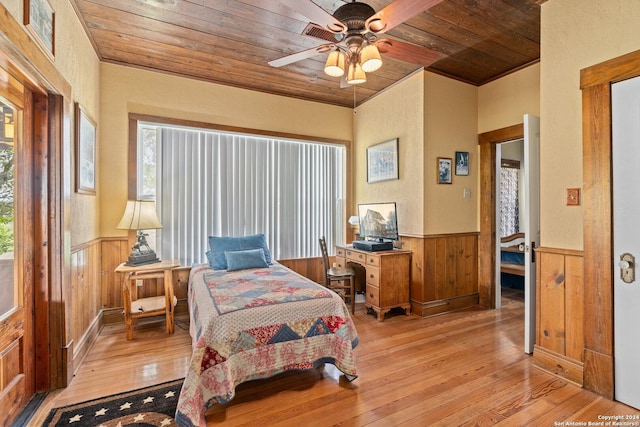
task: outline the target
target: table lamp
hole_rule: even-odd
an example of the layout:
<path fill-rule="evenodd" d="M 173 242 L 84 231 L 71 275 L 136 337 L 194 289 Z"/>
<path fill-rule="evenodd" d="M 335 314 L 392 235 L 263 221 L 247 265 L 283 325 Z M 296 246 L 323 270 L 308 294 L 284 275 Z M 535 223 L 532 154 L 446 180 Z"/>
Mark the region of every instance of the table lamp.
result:
<path fill-rule="evenodd" d="M 348 222 L 353 226 L 359 226 L 359 217 L 355 215 L 349 217 Z M 354 240 L 360 240 L 361 237 L 359 233 L 355 233 L 354 236 Z"/>
<path fill-rule="evenodd" d="M 125 211 L 121 220 L 117 226 L 116 229 L 137 230 L 136 243 L 132 245 L 132 251 L 124 265 L 131 266 L 137 266 L 154 263 L 160 261 L 156 254 L 149 246 L 146 238 L 147 234 L 142 230 L 151 229 L 156 229 L 163 228 L 157 216 L 154 201 L 148 200 L 128 200 L 126 206 Z"/>

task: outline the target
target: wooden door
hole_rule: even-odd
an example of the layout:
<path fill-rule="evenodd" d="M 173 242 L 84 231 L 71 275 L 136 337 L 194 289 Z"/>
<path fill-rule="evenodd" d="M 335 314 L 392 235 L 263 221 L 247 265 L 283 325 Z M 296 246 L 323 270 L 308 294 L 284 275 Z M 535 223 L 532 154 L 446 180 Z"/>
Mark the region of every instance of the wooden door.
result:
<path fill-rule="evenodd" d="M 35 392 L 34 320 L 33 277 L 34 230 L 33 209 L 33 154 L 30 133 L 24 131 L 32 115 L 24 113 L 31 109 L 30 93 L 0 68 L 0 257 L 0 425 L 9 425 L 20 413 Z"/>

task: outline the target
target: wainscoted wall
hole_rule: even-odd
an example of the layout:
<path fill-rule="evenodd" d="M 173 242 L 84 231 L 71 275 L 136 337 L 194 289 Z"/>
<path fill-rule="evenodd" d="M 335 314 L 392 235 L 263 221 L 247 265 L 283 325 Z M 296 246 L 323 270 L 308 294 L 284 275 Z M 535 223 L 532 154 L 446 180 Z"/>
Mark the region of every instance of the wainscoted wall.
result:
<path fill-rule="evenodd" d="M 412 250 L 411 281 L 410 297 L 412 313 L 422 316 L 427 316 L 471 306 L 477 305 L 479 300 L 478 289 L 478 232 L 423 236 L 401 236 L 402 249 Z"/>
<path fill-rule="evenodd" d="M 100 275 L 101 271 L 100 252 L 100 241 L 97 239 L 72 248 L 71 255 L 71 296 L 70 300 L 71 306 L 70 312 L 72 317 L 69 324 L 72 344 L 71 352 L 72 364 L 74 373 L 87 353 L 95 338 L 98 334 L 101 326 L 102 293 Z"/>
<path fill-rule="evenodd" d="M 478 233 L 459 234 L 428 236 L 401 236 L 402 247 L 412 251 L 411 284 L 410 288 L 412 313 L 422 316 L 426 316 L 478 304 Z M 123 321 L 122 308 L 122 275 L 113 271 L 128 256 L 130 249 L 127 238 L 105 238 L 95 240 L 73 248 L 71 256 L 72 272 L 71 301 L 73 318 L 70 325 L 73 342 L 73 365 L 76 370 L 103 325 Z M 322 283 L 324 279 L 324 268 L 321 258 L 283 260 L 279 262 L 315 282 Z M 174 270 L 174 290 L 178 300 L 177 313 L 187 312 L 187 298 L 189 266 Z M 138 292 L 146 297 L 162 294 L 164 285 L 160 279 L 145 281 Z M 330 257 L 330 262 L 334 262 L 334 257 Z"/>
<path fill-rule="evenodd" d="M 554 373 L 583 386 L 584 338 L 584 264 L 582 251 L 556 249 L 540 247 L 536 249 L 537 260 L 536 285 L 537 289 L 536 302 L 536 343 L 533 356 L 535 365 L 550 372 Z"/>
<path fill-rule="evenodd" d="M 71 291 L 72 319 L 68 322 L 72 339 L 72 364 L 75 372 L 104 324 L 123 322 L 122 305 L 123 274 L 114 272 L 115 268 L 127 258 L 130 251 L 130 247 L 127 238 L 105 238 L 94 240 L 72 248 L 71 255 Z M 190 267 L 174 269 L 174 291 L 178 301 L 176 313 L 187 312 L 187 297 L 188 279 Z M 145 281 L 139 291 L 139 295 L 152 296 L 163 294 L 162 279 Z"/>

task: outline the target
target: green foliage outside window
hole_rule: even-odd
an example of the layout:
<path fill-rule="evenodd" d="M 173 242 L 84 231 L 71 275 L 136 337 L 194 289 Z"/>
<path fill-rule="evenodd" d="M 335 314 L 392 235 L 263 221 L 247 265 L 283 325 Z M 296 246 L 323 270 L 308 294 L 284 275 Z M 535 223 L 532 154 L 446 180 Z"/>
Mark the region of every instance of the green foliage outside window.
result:
<path fill-rule="evenodd" d="M 14 232 L 13 228 L 14 218 L 14 190 L 15 186 L 14 173 L 14 151 L 12 146 L 8 145 L 0 144 L 0 254 L 14 251 Z"/>

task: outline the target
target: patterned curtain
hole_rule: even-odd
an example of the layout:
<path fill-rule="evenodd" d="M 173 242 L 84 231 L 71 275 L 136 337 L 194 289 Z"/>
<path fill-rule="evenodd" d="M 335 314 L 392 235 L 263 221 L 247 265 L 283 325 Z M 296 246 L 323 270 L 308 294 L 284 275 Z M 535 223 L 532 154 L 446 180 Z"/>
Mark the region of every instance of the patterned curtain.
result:
<path fill-rule="evenodd" d="M 519 232 L 519 195 L 518 169 L 507 167 L 501 167 L 500 182 L 500 220 L 501 227 L 499 236 L 504 237 Z"/>

